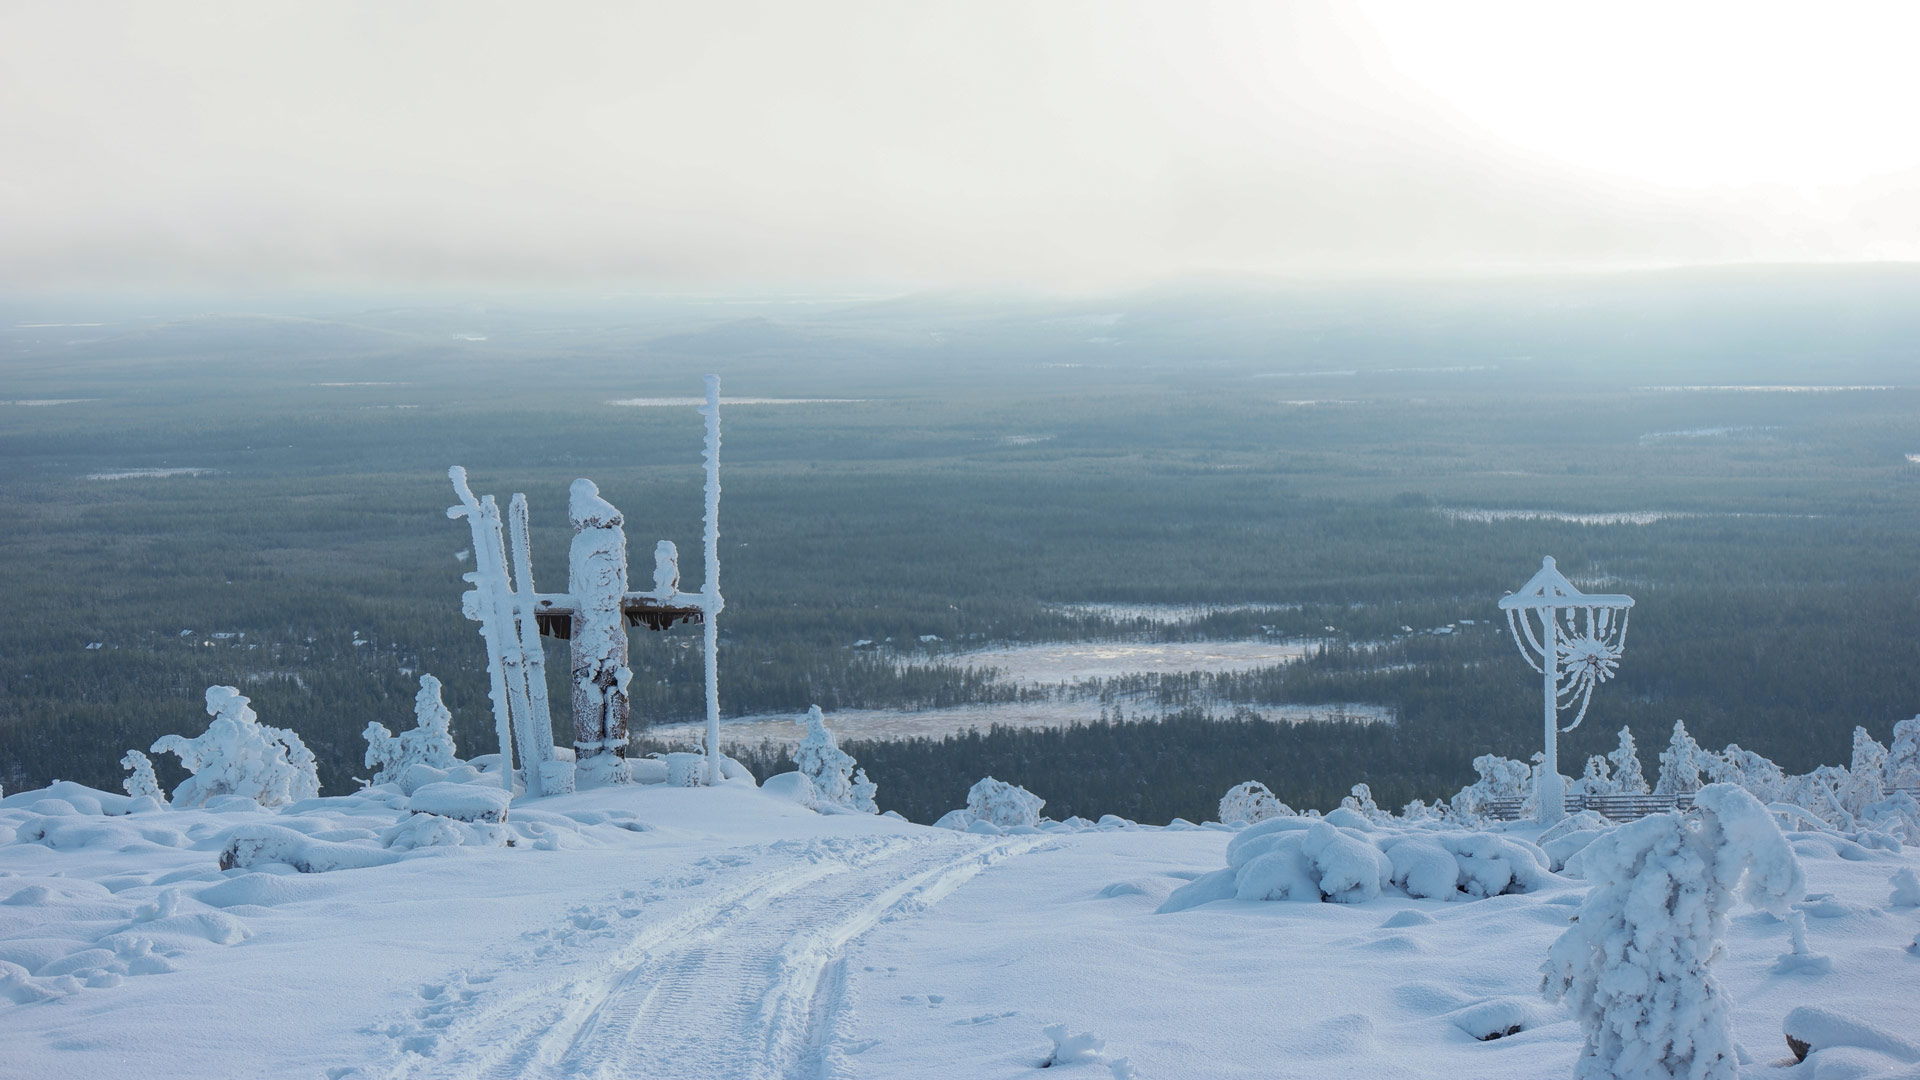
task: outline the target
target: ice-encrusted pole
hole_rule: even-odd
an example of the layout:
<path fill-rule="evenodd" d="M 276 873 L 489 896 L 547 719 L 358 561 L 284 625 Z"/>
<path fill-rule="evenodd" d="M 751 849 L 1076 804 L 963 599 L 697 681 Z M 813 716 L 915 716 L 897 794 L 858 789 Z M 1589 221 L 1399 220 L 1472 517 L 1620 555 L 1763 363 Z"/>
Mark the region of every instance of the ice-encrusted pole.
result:
<path fill-rule="evenodd" d="M 516 735 L 522 768 L 529 773 L 528 790 L 534 794 L 551 794 L 544 769 L 555 760 L 543 648 L 533 610 L 535 592 L 530 555 L 527 499 L 523 493 L 515 493 L 509 503 L 508 532 L 512 548 L 513 605 L 513 615 L 529 709 L 516 725 Z"/>
<path fill-rule="evenodd" d="M 504 574 L 504 563 L 499 550 L 500 531 L 497 507 L 490 496 L 483 504 L 470 490 L 464 467 L 450 466 L 448 473 L 461 504 L 447 510 L 449 519 L 467 518 L 471 527 L 476 568 L 462 577 L 476 588 L 462 600 L 472 599 L 474 607 L 465 614 L 481 624 L 481 633 L 487 645 L 491 701 L 496 721 L 503 787 L 511 793 L 513 782 L 513 737 L 504 659 L 503 627 L 511 627 L 510 618 L 502 620 L 499 601 L 507 593 L 507 584 L 495 578 Z"/>
<path fill-rule="evenodd" d="M 706 469 L 704 528 L 705 561 L 701 600 L 703 614 L 705 667 L 707 784 L 717 784 L 721 778 L 719 739 L 719 710 L 717 664 L 717 616 L 724 605 L 719 585 L 718 518 L 721 487 L 719 477 L 720 423 L 720 376 L 710 373 L 704 378 L 706 402 L 699 410 L 706 420 L 706 437 L 703 455 Z"/>
<path fill-rule="evenodd" d="M 629 645 L 622 607 L 628 585 L 627 548 L 623 515 L 601 496 L 591 479 L 575 479 L 570 490 L 569 516 L 576 533 L 571 545 L 569 589 L 575 606 L 571 632 L 572 678 L 577 782 L 584 785 L 628 782 L 630 775 L 625 755 L 628 738 L 630 668 Z"/>

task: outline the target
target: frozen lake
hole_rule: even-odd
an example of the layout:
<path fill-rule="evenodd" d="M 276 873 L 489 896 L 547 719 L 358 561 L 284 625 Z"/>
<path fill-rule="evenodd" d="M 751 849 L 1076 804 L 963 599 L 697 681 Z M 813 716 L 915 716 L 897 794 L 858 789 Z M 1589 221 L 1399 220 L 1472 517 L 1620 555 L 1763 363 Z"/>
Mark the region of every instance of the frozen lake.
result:
<path fill-rule="evenodd" d="M 178 467 L 176 468 L 138 468 L 86 474 L 85 479 L 96 481 L 108 481 L 129 479 L 160 478 L 183 476 L 199 476 L 214 473 L 213 469 L 201 467 Z"/>
<path fill-rule="evenodd" d="M 1305 642 L 1217 641 L 1169 643 L 1135 642 L 1095 642 L 1055 643 L 987 649 L 937 657 L 938 662 L 962 666 L 997 668 L 1002 681 L 1027 687 L 1138 674 L 1171 674 L 1193 672 L 1236 672 L 1290 663 L 1306 655 L 1314 646 Z"/>
<path fill-rule="evenodd" d="M 1156 625 L 1170 625 L 1194 621 L 1215 613 L 1264 612 L 1298 609 L 1298 604 L 1260 603 L 1220 604 L 1147 604 L 1103 603 L 1060 603 L 1046 605 L 1051 610 L 1070 615 L 1097 616 L 1119 621 L 1143 620 Z"/>

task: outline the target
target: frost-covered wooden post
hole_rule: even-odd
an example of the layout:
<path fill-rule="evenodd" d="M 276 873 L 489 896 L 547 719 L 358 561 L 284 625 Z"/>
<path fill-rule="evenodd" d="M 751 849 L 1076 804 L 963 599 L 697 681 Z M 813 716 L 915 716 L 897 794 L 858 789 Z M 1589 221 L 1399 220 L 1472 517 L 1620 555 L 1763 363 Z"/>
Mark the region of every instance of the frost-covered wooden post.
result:
<path fill-rule="evenodd" d="M 1519 591 L 1503 597 L 1498 605 L 1506 613 L 1514 642 L 1530 665 L 1543 676 L 1544 712 L 1544 759 L 1536 772 L 1536 821 L 1549 825 L 1565 817 L 1564 791 L 1557 765 L 1557 733 L 1576 729 L 1583 720 L 1595 686 L 1612 677 L 1622 652 L 1632 597 L 1614 594 L 1585 595 L 1557 571 L 1553 557 L 1544 557 L 1541 569 Z M 1578 714 L 1564 730 L 1558 726 L 1558 714 L 1578 702 Z"/>
<path fill-rule="evenodd" d="M 705 558 L 704 577 L 700 599 L 705 631 L 704 652 L 705 668 L 707 784 L 717 784 L 721 779 L 717 658 L 717 616 L 725 605 L 719 588 L 718 519 L 720 496 L 719 466 L 720 434 L 720 377 L 714 373 L 704 377 L 706 401 L 700 410 L 706 421 L 706 436 L 703 456 L 706 470 L 704 528 Z"/>
<path fill-rule="evenodd" d="M 628 688 L 632 676 L 623 605 L 628 589 L 627 546 L 621 513 L 600 496 L 597 486 L 588 479 L 576 479 L 570 489 L 569 517 L 576 532 L 570 549 L 569 590 L 573 600 L 571 635 L 572 689 L 577 781 L 583 784 L 625 783 L 631 778 L 625 755 L 630 710 Z"/>

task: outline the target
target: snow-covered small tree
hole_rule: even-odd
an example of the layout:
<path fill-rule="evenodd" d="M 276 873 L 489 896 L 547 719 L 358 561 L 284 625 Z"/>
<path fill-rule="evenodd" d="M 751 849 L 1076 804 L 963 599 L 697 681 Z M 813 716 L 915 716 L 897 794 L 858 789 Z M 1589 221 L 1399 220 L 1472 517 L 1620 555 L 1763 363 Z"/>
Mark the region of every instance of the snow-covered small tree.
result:
<path fill-rule="evenodd" d="M 862 809 L 855 805 L 854 779 L 855 759 L 838 748 L 835 737 L 825 724 L 820 707 L 812 706 L 804 719 L 807 729 L 806 734 L 790 753 L 790 757 L 800 772 L 806 775 L 812 784 L 817 804 L 849 809 Z"/>
<path fill-rule="evenodd" d="M 1842 798 L 1850 813 L 1858 815 L 1869 805 L 1880 802 L 1885 796 L 1886 766 L 1890 756 L 1887 748 L 1872 738 L 1864 726 L 1854 728 L 1849 781 Z"/>
<path fill-rule="evenodd" d="M 1893 736 L 1885 766 L 1885 786 L 1889 788 L 1920 788 L 1920 714 L 1912 718 L 1900 721 L 1893 727 Z"/>
<path fill-rule="evenodd" d="M 1341 806 L 1359 813 L 1373 821 L 1383 821 L 1391 818 L 1391 814 L 1381 811 L 1371 793 L 1369 785 L 1365 783 L 1359 783 L 1352 786 L 1350 794 L 1342 799 Z"/>
<path fill-rule="evenodd" d="M 395 736 L 382 724 L 376 721 L 369 723 L 364 733 L 368 746 L 365 757 L 365 766 L 376 771 L 370 781 L 374 784 L 397 782 L 408 767 L 417 763 L 444 770 L 457 763 L 457 750 L 449 729 L 451 714 L 442 701 L 440 680 L 430 674 L 420 676 L 420 688 L 415 699 L 416 728 Z"/>
<path fill-rule="evenodd" d="M 1527 763 L 1495 755 L 1482 755 L 1473 760 L 1472 765 L 1478 775 L 1476 782 L 1464 788 L 1452 798 L 1451 805 L 1457 816 L 1467 819 L 1485 816 L 1490 802 L 1527 798 L 1532 792 L 1532 769 Z"/>
<path fill-rule="evenodd" d="M 1654 790 L 1654 794 L 1665 795 L 1689 794 L 1701 788 L 1701 772 L 1706 769 L 1709 753 L 1703 750 L 1685 729 L 1683 721 L 1676 720 L 1668 749 L 1659 754 L 1660 769 Z"/>
<path fill-rule="evenodd" d="M 1281 816 L 1294 816 L 1294 811 L 1276 798 L 1265 785 L 1257 781 L 1247 781 L 1234 786 L 1221 798 L 1218 810 L 1220 823 L 1244 822 L 1251 824 Z"/>
<path fill-rule="evenodd" d="M 1597 839 L 1585 851 L 1583 873 L 1592 885 L 1571 926 L 1549 949 L 1542 988 L 1550 1000 L 1567 999 L 1587 1038 L 1574 1075 L 1581 1080 L 1730 1080 L 1739 1075 L 1727 997 L 1712 973 L 1731 908 L 1737 899 L 1780 913 L 1804 893 L 1804 877 L 1793 850 L 1765 807 L 1740 787 L 1716 783 L 1697 792 L 1698 822 L 1672 812 L 1645 817 Z"/>
<path fill-rule="evenodd" d="M 856 768 L 852 779 L 849 806 L 858 812 L 876 815 L 880 812 L 876 802 L 877 785 L 869 779 L 863 768 Z"/>
<path fill-rule="evenodd" d="M 1651 793 L 1637 752 L 1637 747 L 1629 727 L 1623 726 L 1619 733 L 1619 742 L 1617 748 L 1607 756 L 1614 793 L 1624 795 L 1645 795 Z"/>
<path fill-rule="evenodd" d="M 235 794 L 252 798 L 267 807 L 318 796 L 319 784 L 315 759 L 295 732 L 260 724 L 247 699 L 233 686 L 213 686 L 206 691 L 206 709 L 213 718 L 205 734 L 190 739 L 176 734 L 162 737 L 153 744 L 150 751 L 174 753 L 191 774 L 174 792 L 172 802 L 178 808 L 198 807 L 217 795 Z"/>
<path fill-rule="evenodd" d="M 1599 755 L 1590 755 L 1582 775 L 1569 789 L 1569 793 L 1592 797 L 1612 795 L 1616 793 L 1607 758 Z"/>
<path fill-rule="evenodd" d="M 156 777 L 151 760 L 143 753 L 135 749 L 129 749 L 120 761 L 121 766 L 131 774 L 123 780 L 123 788 L 133 797 L 150 797 L 162 803 L 167 802 L 166 797 Z"/>
<path fill-rule="evenodd" d="M 1038 826 L 1039 813 L 1046 800 L 1019 786 L 1000 781 L 990 776 L 977 782 L 968 792 L 967 811 L 974 820 L 986 822 L 1004 828 L 1023 826 Z"/>
<path fill-rule="evenodd" d="M 1764 803 L 1780 799 L 1786 780 L 1786 773 L 1777 764 L 1760 754 L 1740 747 L 1736 744 L 1730 744 L 1719 754 L 1710 755 L 1705 765 L 1711 782 L 1736 784 Z"/>

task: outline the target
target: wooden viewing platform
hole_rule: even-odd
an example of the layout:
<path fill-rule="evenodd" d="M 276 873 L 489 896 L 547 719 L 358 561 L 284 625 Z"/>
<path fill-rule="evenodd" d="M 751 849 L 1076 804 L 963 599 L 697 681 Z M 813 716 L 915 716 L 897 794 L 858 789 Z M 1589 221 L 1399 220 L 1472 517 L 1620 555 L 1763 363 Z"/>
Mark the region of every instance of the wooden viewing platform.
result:
<path fill-rule="evenodd" d="M 705 612 L 699 604 L 699 594 L 680 594 L 664 600 L 654 593 L 627 593 L 623 598 L 621 608 L 629 627 L 644 626 L 657 632 L 679 624 L 697 625 L 704 622 Z M 534 601 L 533 611 L 540 635 L 560 640 L 571 640 L 575 605 L 571 595 L 537 595 Z"/>

